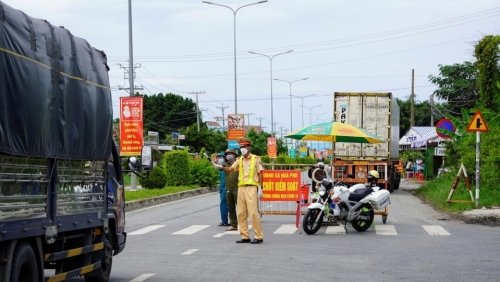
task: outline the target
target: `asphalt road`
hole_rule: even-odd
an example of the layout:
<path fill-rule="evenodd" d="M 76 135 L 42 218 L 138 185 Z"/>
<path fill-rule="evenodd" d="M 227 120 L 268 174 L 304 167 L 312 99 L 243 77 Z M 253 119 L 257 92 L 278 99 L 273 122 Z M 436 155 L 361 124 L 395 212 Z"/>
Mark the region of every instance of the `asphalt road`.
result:
<path fill-rule="evenodd" d="M 362 234 L 350 227 L 347 234 L 334 234 L 338 230 L 324 225 L 316 235 L 305 235 L 301 227 L 295 231 L 295 217 L 290 215 L 264 215 L 262 221 L 264 232 L 264 243 L 255 245 L 234 243 L 240 237 L 238 232 L 225 232 L 225 227 L 216 226 L 220 221 L 218 192 L 128 213 L 126 219 L 126 227 L 129 237 L 124 252 L 114 257 L 111 281 L 302 281 L 312 280 L 378 281 L 500 281 L 500 257 L 499 253 L 500 227 L 467 224 L 454 220 L 424 204 L 408 191 L 416 187 L 403 181 L 401 189 L 392 193 L 387 222 L 383 225 L 381 215 L 375 217 L 375 226 Z M 82 277 L 70 281 L 83 281 Z"/>

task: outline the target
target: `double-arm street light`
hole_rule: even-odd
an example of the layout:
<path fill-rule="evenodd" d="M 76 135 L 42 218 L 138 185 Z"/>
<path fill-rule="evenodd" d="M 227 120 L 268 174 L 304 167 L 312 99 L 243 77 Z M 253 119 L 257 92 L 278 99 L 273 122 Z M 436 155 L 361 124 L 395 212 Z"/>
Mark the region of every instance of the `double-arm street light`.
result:
<path fill-rule="evenodd" d="M 327 114 L 327 112 L 323 112 L 325 113 L 316 114 L 312 114 L 316 116 L 316 123 L 319 123 L 319 116 L 325 114 Z"/>
<path fill-rule="evenodd" d="M 266 55 L 264 54 L 258 53 L 251 51 L 248 53 L 264 56 L 270 59 L 270 65 L 271 91 L 271 124 L 273 124 L 273 91 L 272 86 L 273 82 L 272 73 L 272 59 L 277 56 L 293 52 L 293 50 L 291 50 L 271 56 Z M 273 137 L 274 136 L 275 136 L 274 132 L 274 128 L 273 128 L 271 133 Z"/>
<path fill-rule="evenodd" d="M 303 113 L 304 115 L 303 109 L 303 100 L 308 97 L 314 96 L 317 94 L 309 94 L 311 95 L 307 95 L 302 97 L 302 96 L 291 95 L 289 96 L 300 98 L 302 100 L 301 104 L 302 110 L 302 127 L 304 127 L 304 117 Z"/>
<path fill-rule="evenodd" d="M 235 114 L 238 113 L 237 108 L 237 81 L 236 60 L 236 15 L 237 11 L 244 7 L 263 3 L 267 2 L 267 0 L 263 0 L 255 3 L 245 5 L 240 7 L 235 10 L 228 6 L 222 5 L 207 1 L 202 1 L 202 4 L 203 3 L 224 7 L 229 9 L 233 12 L 234 18 L 234 74 L 235 102 Z"/>
<path fill-rule="evenodd" d="M 322 106 L 320 105 L 315 105 L 317 106 L 310 107 L 306 106 L 302 106 L 303 108 L 307 108 L 309 109 L 310 121 L 310 126 L 312 123 L 312 117 L 311 119 L 312 113 L 312 109 L 315 108 Z"/>
<path fill-rule="evenodd" d="M 279 81 L 283 81 L 289 83 L 290 87 L 290 106 L 290 130 L 293 130 L 293 125 L 292 104 L 292 85 L 294 82 L 306 80 L 309 78 L 302 78 L 304 79 L 295 80 L 290 82 L 290 81 L 279 79 L 273 79 Z"/>

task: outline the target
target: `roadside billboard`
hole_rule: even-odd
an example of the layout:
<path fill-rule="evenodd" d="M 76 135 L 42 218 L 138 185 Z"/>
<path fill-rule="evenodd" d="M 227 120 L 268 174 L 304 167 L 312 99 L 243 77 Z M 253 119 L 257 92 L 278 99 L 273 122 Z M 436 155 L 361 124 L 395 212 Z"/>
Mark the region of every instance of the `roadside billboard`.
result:
<path fill-rule="evenodd" d="M 228 117 L 228 133 L 227 140 L 236 140 L 239 138 L 244 137 L 244 114 L 229 114 Z"/>
<path fill-rule="evenodd" d="M 120 156 L 134 156 L 141 155 L 142 148 L 144 143 L 143 138 L 143 97 L 120 97 Z"/>

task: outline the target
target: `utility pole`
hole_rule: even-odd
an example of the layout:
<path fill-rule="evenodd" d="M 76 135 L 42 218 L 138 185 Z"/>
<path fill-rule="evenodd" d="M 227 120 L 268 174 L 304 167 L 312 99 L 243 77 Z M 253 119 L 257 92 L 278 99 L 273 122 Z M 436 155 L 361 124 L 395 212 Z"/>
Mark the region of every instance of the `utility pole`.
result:
<path fill-rule="evenodd" d="M 411 106 L 411 113 L 410 126 L 413 127 L 415 126 L 414 119 L 414 69 L 412 69 L 412 73 L 411 90 L 411 96 L 410 100 Z"/>
<path fill-rule="evenodd" d="M 132 25 L 132 1 L 128 0 L 128 5 L 129 27 L 129 69 L 128 67 L 129 73 L 129 93 L 132 98 L 134 95 L 134 89 L 135 91 L 134 82 L 135 71 L 133 60 L 133 46 Z M 137 177 L 135 173 L 131 173 L 131 189 L 137 189 Z"/>
<path fill-rule="evenodd" d="M 430 97 L 430 104 L 431 114 L 430 112 L 431 116 L 431 120 L 430 125 L 431 127 L 434 126 L 434 118 L 433 114 L 434 110 L 434 94 L 431 94 Z"/>
<path fill-rule="evenodd" d="M 248 116 L 247 117 L 248 124 L 245 126 L 244 125 L 244 129 L 249 127 L 250 125 L 250 115 L 253 115 L 253 113 L 245 113 L 244 115 Z M 247 132 L 247 130 L 244 130 L 244 134 L 248 133 Z"/>
<path fill-rule="evenodd" d="M 280 129 L 280 135 L 282 139 L 283 136 L 283 132 L 284 126 L 279 127 Z M 286 131 L 289 129 L 285 128 L 285 132 Z"/>
<path fill-rule="evenodd" d="M 198 101 L 198 95 L 201 94 L 205 94 L 205 91 L 200 91 L 196 92 L 190 92 L 187 94 L 195 94 L 196 96 L 196 108 L 197 124 L 197 129 L 199 133 L 200 131 L 199 114 Z"/>
<path fill-rule="evenodd" d="M 272 126 L 272 133 L 273 131 L 272 136 L 274 137 L 276 135 L 273 134 L 276 130 L 275 131 L 276 127 L 276 125 L 279 123 L 275 122 L 277 123 L 273 123 Z"/>
<path fill-rule="evenodd" d="M 124 69 L 124 80 L 128 79 L 129 81 L 130 87 L 127 87 L 129 88 L 119 86 L 119 90 L 125 90 L 129 92 L 129 96 L 134 96 L 135 90 L 141 90 L 145 89 L 142 86 L 138 87 L 134 87 L 134 80 L 136 76 L 135 71 L 135 69 L 140 68 L 142 64 L 135 64 L 132 68 L 132 72 L 129 71 L 130 67 L 124 67 L 123 65 L 119 64 L 120 69 Z"/>
<path fill-rule="evenodd" d="M 259 126 L 262 130 L 262 120 L 266 118 L 264 117 L 259 117 L 255 119 L 259 119 Z"/>
<path fill-rule="evenodd" d="M 223 129 L 224 131 L 225 125 L 225 120 L 224 109 L 229 107 L 230 106 L 225 106 L 224 108 L 223 104 L 220 105 L 222 105 L 221 107 L 215 106 L 220 109 L 221 109 L 222 113 Z"/>

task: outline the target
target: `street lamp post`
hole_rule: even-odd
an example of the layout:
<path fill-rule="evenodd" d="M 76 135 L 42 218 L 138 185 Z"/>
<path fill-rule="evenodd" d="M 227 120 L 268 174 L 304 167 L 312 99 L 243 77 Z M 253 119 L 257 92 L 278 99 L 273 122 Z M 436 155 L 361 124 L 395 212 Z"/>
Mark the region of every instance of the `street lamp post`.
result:
<path fill-rule="evenodd" d="M 293 130 L 293 125 L 292 104 L 292 85 L 294 82 L 306 80 L 309 78 L 302 78 L 304 79 L 295 80 L 290 82 L 290 81 L 279 79 L 273 79 L 279 81 L 283 81 L 289 83 L 290 87 L 290 121 L 291 125 L 290 126 L 290 130 Z"/>
<path fill-rule="evenodd" d="M 325 113 L 316 114 L 312 114 L 316 116 L 317 122 L 315 123 L 319 123 L 319 116 L 325 114 L 327 114 L 327 112 L 323 112 Z"/>
<path fill-rule="evenodd" d="M 273 124 L 273 98 L 272 85 L 273 81 L 272 74 L 272 59 L 277 56 L 293 52 L 293 50 L 291 50 L 271 56 L 254 52 L 253 51 L 249 51 L 249 53 L 264 56 L 270 59 L 270 65 L 271 91 L 271 124 Z M 271 133 L 273 137 L 275 135 L 274 132 L 274 128 L 273 128 Z"/>
<path fill-rule="evenodd" d="M 319 107 L 322 105 L 317 105 L 312 107 L 302 106 L 304 109 L 304 107 L 309 109 L 310 121 L 310 126 L 312 123 L 312 117 L 311 119 L 312 113 L 312 109 L 318 107 Z"/>
<path fill-rule="evenodd" d="M 293 97 L 296 97 L 301 99 L 302 100 L 301 105 L 302 108 L 303 106 L 303 100 L 308 97 L 314 96 L 317 94 L 311 94 L 303 97 L 294 95 L 290 95 Z M 304 127 L 304 122 L 303 107 L 302 110 L 302 127 Z"/>
<path fill-rule="evenodd" d="M 237 82 L 236 61 L 236 15 L 237 11 L 244 7 L 263 3 L 267 2 L 267 0 L 263 0 L 255 3 L 245 5 L 240 7 L 235 10 L 228 6 L 222 5 L 207 1 L 202 1 L 202 4 L 203 3 L 224 7 L 229 9 L 233 12 L 234 20 L 234 73 L 235 101 L 235 114 L 237 114 L 238 113 L 237 108 Z"/>

